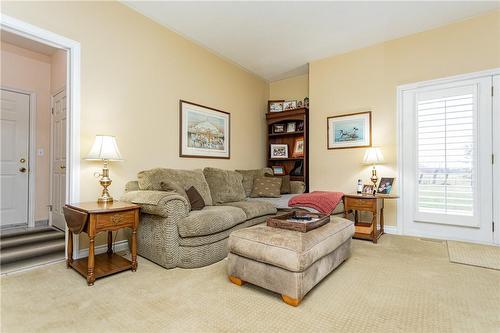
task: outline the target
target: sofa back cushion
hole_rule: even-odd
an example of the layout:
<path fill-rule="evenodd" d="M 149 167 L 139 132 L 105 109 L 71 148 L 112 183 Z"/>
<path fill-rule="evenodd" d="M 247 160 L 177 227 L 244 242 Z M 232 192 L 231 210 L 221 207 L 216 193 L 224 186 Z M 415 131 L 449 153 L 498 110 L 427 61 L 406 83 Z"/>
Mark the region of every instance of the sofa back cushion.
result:
<path fill-rule="evenodd" d="M 266 197 L 277 198 L 281 197 L 280 192 L 282 180 L 280 177 L 256 177 L 254 181 L 254 186 L 252 192 L 250 196 L 253 198 L 258 197 Z"/>
<path fill-rule="evenodd" d="M 208 167 L 203 170 L 206 180 L 209 186 L 213 204 L 222 204 L 228 202 L 243 201 L 246 197 L 245 191 L 242 184 L 243 176 L 238 172 Z"/>
<path fill-rule="evenodd" d="M 209 187 L 202 170 L 198 169 L 194 170 L 185 170 L 161 168 L 156 168 L 154 169 L 142 171 L 138 173 L 138 178 L 139 188 L 142 190 L 162 190 L 161 185 L 161 181 L 172 181 L 181 185 L 186 189 L 192 186 L 196 188 L 199 193 L 202 197 L 206 205 L 212 205 L 212 200 Z"/>
<path fill-rule="evenodd" d="M 261 168 L 263 169 L 243 170 L 234 170 L 237 172 L 243 175 L 243 185 L 245 192 L 246 196 L 249 197 L 252 191 L 254 183 L 254 179 L 257 177 L 261 177 L 267 175 L 273 175 L 273 172 L 271 168 Z"/>

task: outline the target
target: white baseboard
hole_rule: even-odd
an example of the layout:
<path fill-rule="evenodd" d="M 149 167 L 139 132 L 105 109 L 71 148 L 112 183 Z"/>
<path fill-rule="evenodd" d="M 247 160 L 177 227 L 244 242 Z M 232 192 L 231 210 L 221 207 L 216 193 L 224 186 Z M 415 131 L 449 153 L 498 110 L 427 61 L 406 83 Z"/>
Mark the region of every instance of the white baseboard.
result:
<path fill-rule="evenodd" d="M 128 251 L 129 249 L 128 240 L 122 240 L 114 243 L 113 246 L 114 252 Z M 96 246 L 94 250 L 96 255 L 99 254 L 105 253 L 107 250 L 107 244 L 103 244 L 103 245 Z M 81 249 L 78 253 L 78 258 L 73 258 L 76 259 L 83 258 L 88 256 L 89 250 L 88 252 L 88 248 L 84 249 Z"/>
<path fill-rule="evenodd" d="M 400 235 L 400 233 L 397 227 L 398 226 L 390 226 L 384 225 L 384 232 L 387 234 L 391 234 Z"/>

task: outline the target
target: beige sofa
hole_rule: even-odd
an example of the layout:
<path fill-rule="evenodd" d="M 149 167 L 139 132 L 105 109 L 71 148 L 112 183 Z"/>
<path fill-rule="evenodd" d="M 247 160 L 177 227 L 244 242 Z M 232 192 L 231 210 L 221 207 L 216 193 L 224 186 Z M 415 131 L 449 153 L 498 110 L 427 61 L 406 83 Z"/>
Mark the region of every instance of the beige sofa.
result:
<path fill-rule="evenodd" d="M 272 169 L 243 170 L 231 171 L 212 168 L 201 170 L 179 170 L 158 168 L 139 172 L 137 181 L 128 182 L 122 200 L 141 205 L 141 219 L 138 230 L 138 254 L 166 268 L 180 267 L 185 268 L 193 268 L 205 266 L 224 259 L 228 254 L 228 237 L 232 231 L 252 226 L 266 221 L 268 217 L 276 214 L 277 210 L 274 205 L 263 200 L 247 200 L 253 185 L 253 179 L 266 173 L 272 173 Z M 185 197 L 175 192 L 162 191 L 161 182 L 166 180 L 174 181 L 186 189 L 192 186 L 196 188 L 205 201 L 206 207 L 201 210 L 191 211 L 189 202 Z M 303 193 L 304 185 L 300 182 L 292 182 L 292 192 Z"/>

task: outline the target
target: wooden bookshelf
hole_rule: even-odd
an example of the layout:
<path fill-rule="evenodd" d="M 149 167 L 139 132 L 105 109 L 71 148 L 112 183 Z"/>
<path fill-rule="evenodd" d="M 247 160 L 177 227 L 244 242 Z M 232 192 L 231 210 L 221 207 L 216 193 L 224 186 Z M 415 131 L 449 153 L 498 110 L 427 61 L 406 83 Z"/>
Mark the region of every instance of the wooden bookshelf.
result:
<path fill-rule="evenodd" d="M 309 167 L 308 120 L 309 108 L 298 108 L 298 109 L 280 112 L 266 113 L 267 131 L 267 165 L 270 167 L 278 165 L 284 166 L 286 174 L 290 174 L 290 173 L 298 161 L 303 161 L 303 173 L 300 175 L 290 175 L 290 179 L 293 180 L 304 181 L 307 193 L 309 190 Z M 270 158 L 270 144 L 288 144 L 288 158 Z M 294 148 L 295 139 L 304 137 L 304 157 L 294 157 L 292 156 Z M 273 131 L 274 125 L 277 124 L 283 124 L 284 126 L 285 132 L 277 133 Z M 286 132 L 288 122 L 289 123 L 295 123 L 296 131 L 290 132 Z M 298 129 L 299 123 L 303 121 L 303 129 Z"/>

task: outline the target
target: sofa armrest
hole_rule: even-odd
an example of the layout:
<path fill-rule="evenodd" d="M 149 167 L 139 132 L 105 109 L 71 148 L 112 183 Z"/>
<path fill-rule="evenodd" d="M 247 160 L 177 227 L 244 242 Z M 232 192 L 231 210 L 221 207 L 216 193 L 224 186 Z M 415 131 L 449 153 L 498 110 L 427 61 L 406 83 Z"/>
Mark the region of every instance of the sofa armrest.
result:
<path fill-rule="evenodd" d="M 304 193 L 305 189 L 305 183 L 301 181 L 290 181 L 291 189 L 291 194 L 299 194 Z"/>
<path fill-rule="evenodd" d="M 138 190 L 127 192 L 121 198 L 122 201 L 130 202 L 141 206 L 141 212 L 143 213 L 165 217 L 169 217 L 173 215 L 184 217 L 188 215 L 189 211 L 189 204 L 185 198 L 174 192 L 147 190 Z"/>

